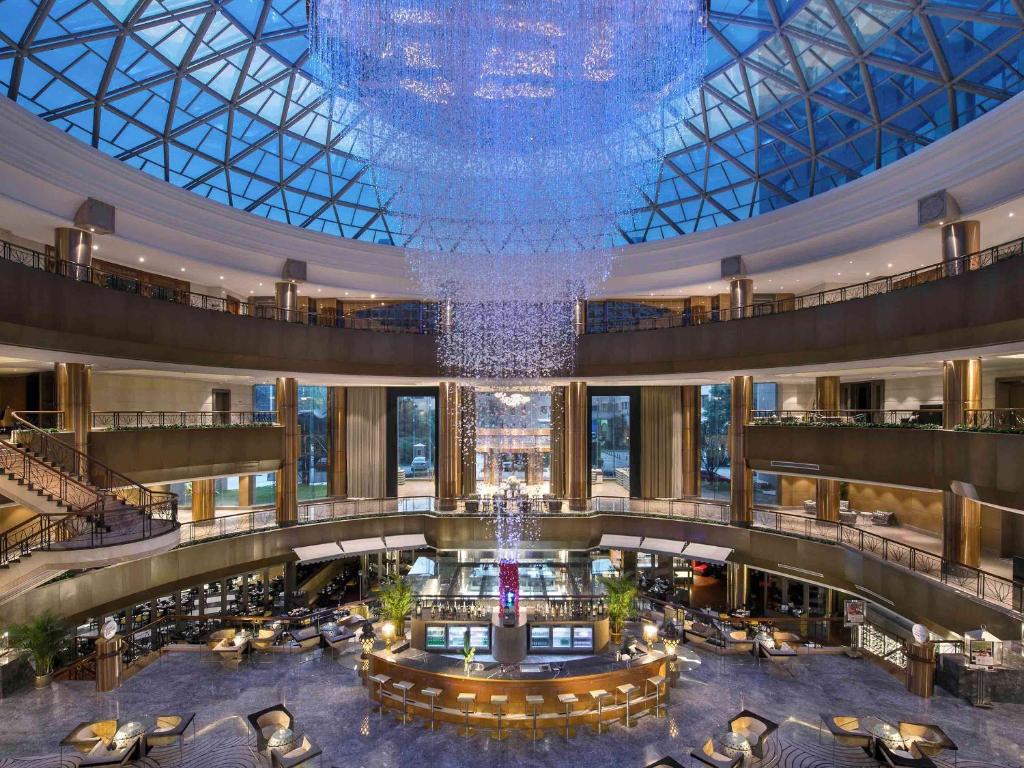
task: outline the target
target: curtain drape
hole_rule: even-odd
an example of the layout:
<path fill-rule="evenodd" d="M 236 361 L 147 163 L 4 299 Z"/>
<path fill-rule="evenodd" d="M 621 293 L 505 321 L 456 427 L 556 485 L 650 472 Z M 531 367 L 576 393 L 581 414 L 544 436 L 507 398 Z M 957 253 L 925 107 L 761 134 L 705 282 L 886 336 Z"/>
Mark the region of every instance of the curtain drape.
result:
<path fill-rule="evenodd" d="M 679 387 L 653 386 L 641 388 L 640 408 L 641 422 L 641 495 L 645 498 L 675 498 L 680 496 L 682 491 L 682 422 L 681 391 Z"/>
<path fill-rule="evenodd" d="M 348 494 L 350 498 L 380 498 L 386 495 L 386 460 L 387 390 L 383 387 L 351 387 L 347 393 L 347 462 Z"/>

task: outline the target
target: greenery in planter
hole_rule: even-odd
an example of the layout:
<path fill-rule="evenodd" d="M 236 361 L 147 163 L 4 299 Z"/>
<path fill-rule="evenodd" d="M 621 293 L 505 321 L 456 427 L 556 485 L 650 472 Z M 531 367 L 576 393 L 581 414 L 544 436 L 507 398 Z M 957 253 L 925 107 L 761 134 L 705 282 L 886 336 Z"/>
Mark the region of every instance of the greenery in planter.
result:
<path fill-rule="evenodd" d="M 67 632 L 63 622 L 50 612 L 46 612 L 26 624 L 12 625 L 9 631 L 9 640 L 12 647 L 27 650 L 33 658 L 36 675 L 42 677 L 52 673 L 55 659 L 63 648 Z"/>
<path fill-rule="evenodd" d="M 935 424 L 915 422 L 885 423 L 855 422 L 829 422 L 811 421 L 779 420 L 768 418 L 755 418 L 752 426 L 810 427 L 815 428 L 846 429 L 898 429 L 931 430 L 941 429 L 941 424 Z"/>
<path fill-rule="evenodd" d="M 396 629 L 396 637 L 402 637 L 404 633 L 404 622 L 406 617 L 412 610 L 415 604 L 415 597 L 411 586 L 404 577 L 398 577 L 380 588 L 379 597 L 382 619 L 393 622 Z"/>
<path fill-rule="evenodd" d="M 617 576 L 605 576 L 601 580 L 606 589 L 608 605 L 608 611 L 611 633 L 620 634 L 626 620 L 633 613 L 633 606 L 637 593 L 635 578 L 631 573 Z"/>
<path fill-rule="evenodd" d="M 281 426 L 270 422 L 255 422 L 244 424 L 185 424 L 145 425 L 117 426 L 105 427 L 100 431 L 113 432 L 152 430 L 171 430 L 194 429 L 242 429 Z"/>
<path fill-rule="evenodd" d="M 1024 427 L 995 427 L 981 426 L 959 425 L 954 427 L 955 431 L 985 433 L 1008 434 L 1024 434 Z"/>

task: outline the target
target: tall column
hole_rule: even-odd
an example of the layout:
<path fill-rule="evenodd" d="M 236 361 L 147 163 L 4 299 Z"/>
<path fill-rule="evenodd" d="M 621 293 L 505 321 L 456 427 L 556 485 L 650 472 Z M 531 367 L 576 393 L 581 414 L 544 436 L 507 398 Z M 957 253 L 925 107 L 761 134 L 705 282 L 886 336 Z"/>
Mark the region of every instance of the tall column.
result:
<path fill-rule="evenodd" d="M 943 491 L 943 556 L 950 564 L 976 567 L 980 566 L 981 548 L 981 511 L 979 502 L 961 495 L 951 488 Z M 953 429 L 967 421 L 968 412 L 981 407 L 982 372 L 980 359 L 944 361 L 943 366 L 943 429 Z"/>
<path fill-rule="evenodd" d="M 437 480 L 438 510 L 449 511 L 456 509 L 461 486 L 461 476 L 462 462 L 460 440 L 460 386 L 454 381 L 441 381 L 438 390 L 438 425 Z"/>
<path fill-rule="evenodd" d="M 90 277 L 90 272 L 93 250 L 93 233 L 75 228 L 62 227 L 55 229 L 54 243 L 56 258 L 65 263 L 58 266 L 58 271 L 67 270 L 67 276 L 80 281 L 88 281 Z"/>
<path fill-rule="evenodd" d="M 299 445 L 297 380 L 290 377 L 278 377 L 276 383 L 277 418 L 283 429 L 282 465 L 276 476 L 276 519 L 279 526 L 289 526 L 297 523 L 297 469 Z"/>
<path fill-rule="evenodd" d="M 588 485 L 587 479 L 589 470 L 587 452 L 589 437 L 589 420 L 587 410 L 587 384 L 581 381 L 571 381 L 565 389 L 565 405 L 564 409 L 565 429 L 564 453 L 566 482 L 566 494 L 571 512 L 585 510 L 587 505 Z"/>
<path fill-rule="evenodd" d="M 551 390 L 551 424 L 550 445 L 549 476 L 550 494 L 556 498 L 561 498 L 566 494 L 565 483 L 565 386 L 553 386 Z"/>
<path fill-rule="evenodd" d="M 816 518 L 823 521 L 838 522 L 840 518 L 840 481 L 833 479 L 817 479 L 816 484 Z M 816 410 L 824 412 L 824 415 L 837 416 L 840 409 L 840 380 L 838 376 L 824 376 L 815 378 Z"/>
<path fill-rule="evenodd" d="M 91 366 L 79 363 L 56 363 L 55 368 L 55 375 L 58 409 L 62 414 L 64 430 L 72 433 L 74 448 L 81 453 L 88 454 L 88 441 L 92 418 L 91 409 Z M 71 468 L 81 474 L 85 474 L 87 469 L 83 467 Z"/>
<path fill-rule="evenodd" d="M 752 316 L 753 292 L 753 279 L 744 277 L 735 277 L 730 280 L 730 319 L 735 319 Z"/>
<path fill-rule="evenodd" d="M 460 420 L 461 480 L 460 494 L 464 497 L 474 495 L 476 491 L 476 395 L 473 386 L 460 386 Z"/>
<path fill-rule="evenodd" d="M 942 226 L 942 245 L 943 259 L 949 275 L 959 275 L 978 266 L 963 258 L 968 255 L 977 253 L 981 250 L 980 221 L 968 220 L 950 223 Z"/>
<path fill-rule="evenodd" d="M 681 496 L 699 496 L 701 492 L 701 476 L 700 472 L 701 460 L 700 439 L 701 401 L 700 386 L 689 385 L 681 387 L 682 407 L 682 473 Z"/>
<path fill-rule="evenodd" d="M 346 432 L 347 392 L 345 387 L 333 386 L 328 388 L 328 420 L 329 442 L 328 467 L 328 495 L 334 497 L 347 497 L 347 436 Z"/>
<path fill-rule="evenodd" d="M 584 335 L 586 332 L 586 321 L 587 311 L 586 300 L 582 299 L 575 299 L 573 306 L 573 320 L 574 332 L 577 337 Z"/>
<path fill-rule="evenodd" d="M 749 578 L 747 565 L 727 562 L 727 604 L 729 609 L 744 608 L 748 601 L 748 586 Z"/>
<path fill-rule="evenodd" d="M 745 459 L 745 447 L 746 427 L 749 422 L 753 393 L 753 378 L 749 376 L 735 376 L 730 379 L 731 391 L 731 409 L 728 435 L 730 454 L 730 488 L 731 510 L 730 521 L 732 525 L 749 527 L 753 519 L 753 504 L 752 473 Z"/>
<path fill-rule="evenodd" d="M 239 478 L 239 496 L 238 507 L 249 507 L 254 505 L 255 483 L 255 475 L 241 475 Z"/>
<path fill-rule="evenodd" d="M 278 319 L 284 320 L 288 322 L 298 322 L 300 318 L 298 308 L 298 287 L 296 283 L 292 282 L 277 282 L 275 285 L 275 294 L 276 304 L 279 314 Z"/>
<path fill-rule="evenodd" d="M 122 659 L 123 655 L 123 637 L 119 634 L 115 634 L 111 639 L 100 637 L 96 639 L 96 680 L 95 689 L 99 692 L 109 692 L 117 689 L 121 686 L 123 679 Z"/>
<path fill-rule="evenodd" d="M 215 517 L 215 480 L 211 479 L 192 480 L 192 522 L 211 520 Z"/>

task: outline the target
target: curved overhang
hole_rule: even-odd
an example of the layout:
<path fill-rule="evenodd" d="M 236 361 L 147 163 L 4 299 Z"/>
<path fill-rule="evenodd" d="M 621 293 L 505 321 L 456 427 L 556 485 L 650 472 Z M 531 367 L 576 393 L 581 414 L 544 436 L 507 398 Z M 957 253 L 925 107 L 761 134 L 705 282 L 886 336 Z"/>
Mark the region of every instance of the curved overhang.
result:
<path fill-rule="evenodd" d="M 589 549 L 597 546 L 604 534 L 663 537 L 724 547 L 734 550 L 729 560 L 855 594 L 939 631 L 962 632 L 984 624 L 1001 637 L 1020 628 L 1019 616 L 934 580 L 856 550 L 838 545 L 758 530 L 685 520 L 612 514 L 564 515 L 537 518 L 537 530 L 528 546 L 538 549 Z M 466 515 L 401 514 L 303 525 L 217 540 L 186 547 L 48 584 L 4 605 L 5 621 L 22 621 L 48 609 L 73 621 L 108 613 L 127 605 L 199 583 L 294 560 L 294 548 L 341 540 L 423 533 L 429 545 L 439 549 L 494 547 L 478 517 Z"/>
<path fill-rule="evenodd" d="M 392 297 L 419 296 L 401 249 L 322 235 L 260 218 L 202 198 L 128 166 L 85 145 L 4 98 L 0 110 L 4 141 L 0 143 L 0 168 L 6 181 L 0 196 L 0 224 L 21 236 L 49 242 L 54 226 L 68 225 L 82 200 L 92 196 L 117 208 L 117 234 L 102 239 L 102 257 L 129 264 L 146 254 L 147 268 L 172 274 L 185 266 L 187 279 L 213 287 L 219 284 L 240 295 L 258 293 L 257 280 L 279 278 L 285 258 L 300 258 L 309 264 L 309 285 L 363 297 L 375 292 Z M 742 253 L 750 271 L 761 275 L 810 266 L 824 260 L 898 240 L 900 252 L 929 249 L 938 237 L 917 225 L 916 199 L 943 188 L 952 193 L 967 216 L 1019 195 L 1024 164 L 1024 134 L 1018 128 L 1024 116 L 1024 99 L 1018 95 L 971 124 L 905 158 L 840 187 L 782 209 L 705 232 L 622 248 L 602 295 L 615 296 L 721 287 L 719 261 L 725 257 Z"/>

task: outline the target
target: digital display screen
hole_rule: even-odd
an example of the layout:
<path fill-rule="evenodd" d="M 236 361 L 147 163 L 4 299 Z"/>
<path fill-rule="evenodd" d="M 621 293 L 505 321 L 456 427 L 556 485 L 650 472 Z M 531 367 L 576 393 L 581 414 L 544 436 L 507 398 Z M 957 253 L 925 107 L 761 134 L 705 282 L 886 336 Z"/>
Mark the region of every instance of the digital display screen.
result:
<path fill-rule="evenodd" d="M 531 626 L 530 645 L 533 648 L 549 648 L 551 644 L 550 628 L 545 626 Z"/>
<path fill-rule="evenodd" d="M 426 629 L 426 649 L 444 649 L 446 646 L 446 631 L 444 626 L 428 626 Z"/>
<path fill-rule="evenodd" d="M 464 648 L 465 637 L 467 632 L 467 626 L 448 626 L 448 648 L 459 649 Z"/>
<path fill-rule="evenodd" d="M 593 627 L 583 627 L 579 626 L 573 628 L 573 649 L 593 649 Z"/>
<path fill-rule="evenodd" d="M 476 649 L 489 650 L 490 646 L 490 634 L 488 626 L 473 626 L 469 628 L 470 636 L 470 640 L 472 647 Z"/>
<path fill-rule="evenodd" d="M 551 628 L 552 634 L 552 648 L 557 649 L 568 649 L 572 647 L 571 636 L 572 631 L 571 627 L 566 626 L 562 627 L 557 626 Z"/>

